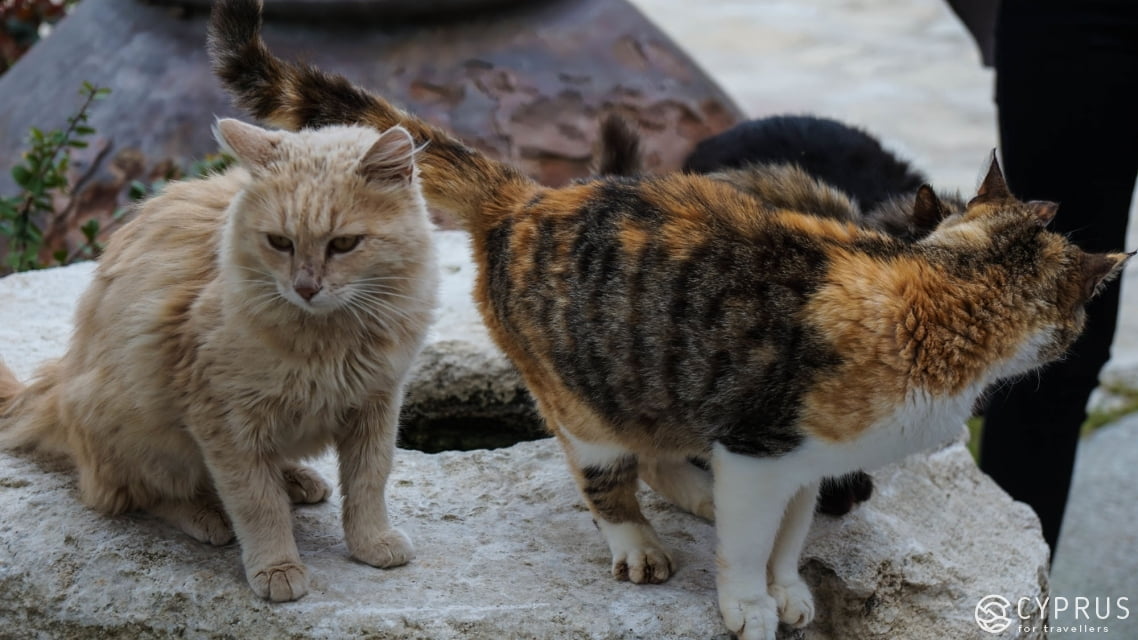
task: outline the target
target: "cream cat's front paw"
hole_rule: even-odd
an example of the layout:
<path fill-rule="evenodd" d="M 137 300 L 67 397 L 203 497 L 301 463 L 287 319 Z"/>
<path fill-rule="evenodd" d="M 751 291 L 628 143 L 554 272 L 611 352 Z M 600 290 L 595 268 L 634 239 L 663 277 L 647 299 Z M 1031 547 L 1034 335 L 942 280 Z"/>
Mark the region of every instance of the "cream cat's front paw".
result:
<path fill-rule="evenodd" d="M 396 529 L 389 529 L 362 542 L 348 542 L 349 550 L 353 557 L 369 565 L 380 568 L 386 568 L 399 566 L 409 563 L 414 557 L 414 550 L 409 538 Z"/>
<path fill-rule="evenodd" d="M 331 493 L 331 488 L 315 470 L 305 466 L 298 465 L 283 469 L 283 475 L 287 492 L 291 502 L 298 504 L 314 504 L 326 500 Z"/>
<path fill-rule="evenodd" d="M 219 504 L 213 502 L 181 501 L 165 501 L 151 507 L 150 512 L 175 526 L 196 540 L 216 546 L 228 544 L 234 539 L 234 532 L 226 515 Z"/>
<path fill-rule="evenodd" d="M 755 593 L 751 594 L 735 593 L 731 589 L 719 587 L 719 606 L 726 628 L 737 636 L 738 640 L 775 640 L 779 622 L 775 599 L 766 593 Z"/>
<path fill-rule="evenodd" d="M 814 602 L 810 591 L 806 583 L 799 578 L 791 582 L 771 584 L 769 590 L 777 605 L 777 609 L 781 621 L 795 628 L 802 628 L 810 624 L 814 617 Z"/>
<path fill-rule="evenodd" d="M 306 566 L 297 562 L 285 562 L 279 564 L 271 565 L 254 570 L 248 568 L 247 573 L 249 583 L 256 594 L 271 601 L 278 602 L 297 600 L 306 594 L 308 590 L 308 576 Z"/>
<path fill-rule="evenodd" d="M 199 541 L 218 546 L 226 545 L 233 541 L 235 536 L 229 520 L 221 509 L 216 507 L 201 507 L 184 530 L 190 535 Z"/>

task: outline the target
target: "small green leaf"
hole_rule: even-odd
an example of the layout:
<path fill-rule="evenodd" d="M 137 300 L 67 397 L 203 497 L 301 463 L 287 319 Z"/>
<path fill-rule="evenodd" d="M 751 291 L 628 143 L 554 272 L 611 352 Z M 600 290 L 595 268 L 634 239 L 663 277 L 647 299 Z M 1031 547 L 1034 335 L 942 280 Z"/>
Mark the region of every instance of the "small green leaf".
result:
<path fill-rule="evenodd" d="M 15 182 L 20 186 L 26 188 L 32 177 L 31 173 L 25 165 L 16 165 L 11 169 L 11 174 Z"/>
<path fill-rule="evenodd" d="M 53 257 L 56 262 L 62 265 L 66 263 L 68 256 L 68 252 L 64 249 L 59 249 L 53 253 Z"/>
<path fill-rule="evenodd" d="M 131 201 L 136 201 L 146 197 L 150 193 L 150 188 L 144 183 L 138 180 L 133 180 L 130 185 L 128 192 L 128 196 Z"/>
<path fill-rule="evenodd" d="M 75 128 L 76 134 L 81 135 L 91 135 L 97 132 L 95 128 L 85 125 L 80 125 Z"/>
<path fill-rule="evenodd" d="M 85 141 L 77 139 L 72 139 L 67 142 L 68 146 L 75 148 L 87 148 L 89 144 Z"/>
<path fill-rule="evenodd" d="M 100 225 L 98 219 L 91 219 L 80 228 L 88 243 L 94 243 L 100 229 Z"/>

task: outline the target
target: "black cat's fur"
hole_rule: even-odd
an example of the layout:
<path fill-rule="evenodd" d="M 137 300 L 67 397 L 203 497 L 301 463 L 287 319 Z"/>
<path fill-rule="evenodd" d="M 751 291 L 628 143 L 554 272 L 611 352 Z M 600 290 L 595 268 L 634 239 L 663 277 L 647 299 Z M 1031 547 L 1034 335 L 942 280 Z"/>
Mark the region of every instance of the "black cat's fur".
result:
<path fill-rule="evenodd" d="M 924 175 L 883 147 L 878 139 L 863 130 L 831 119 L 807 115 L 779 115 L 743 122 L 721 133 L 702 140 L 685 160 L 684 171 L 695 173 L 709 173 L 723 169 L 742 168 L 752 164 L 787 163 L 797 164 L 812 176 L 852 196 L 864 211 L 869 211 L 894 196 L 916 192 L 920 186 L 928 181 Z"/>

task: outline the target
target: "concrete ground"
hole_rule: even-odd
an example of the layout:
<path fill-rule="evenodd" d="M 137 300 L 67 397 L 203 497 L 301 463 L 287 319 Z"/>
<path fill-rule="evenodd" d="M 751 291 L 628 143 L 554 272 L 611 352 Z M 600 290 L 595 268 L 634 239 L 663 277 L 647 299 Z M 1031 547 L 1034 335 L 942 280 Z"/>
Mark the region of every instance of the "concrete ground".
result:
<path fill-rule="evenodd" d="M 983 68 L 972 40 L 942 0 L 710 0 L 632 0 L 635 4 L 689 52 L 752 117 L 790 112 L 824 115 L 866 128 L 929 175 L 937 188 L 974 192 L 990 150 L 997 146 L 992 70 Z M 1128 620 L 1112 621 L 1111 637 L 1138 638 L 1138 556 L 1134 531 L 1138 525 L 1138 503 L 1134 469 L 1138 467 L 1138 416 L 1105 427 L 1082 443 L 1067 519 L 1052 573 L 1053 596 L 1126 597 L 1135 610 Z M 1113 358 L 1103 376 L 1138 385 L 1138 268 L 1132 264 L 1124 280 L 1123 301 Z M 1130 234 L 1125 249 L 1138 249 L 1138 206 L 1131 213 Z M 1071 613 L 1060 613 L 1058 622 L 1072 622 Z M 1052 637 L 1080 637 L 1084 634 L 1052 633 Z"/>

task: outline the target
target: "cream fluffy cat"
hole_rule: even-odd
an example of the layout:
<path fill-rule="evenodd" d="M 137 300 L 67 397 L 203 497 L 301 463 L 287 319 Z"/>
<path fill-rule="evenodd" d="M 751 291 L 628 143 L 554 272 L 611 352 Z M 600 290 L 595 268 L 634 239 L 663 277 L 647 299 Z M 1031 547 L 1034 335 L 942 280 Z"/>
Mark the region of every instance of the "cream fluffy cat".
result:
<path fill-rule="evenodd" d="M 330 494 L 324 479 L 296 461 L 335 443 L 339 454 L 344 533 L 351 556 L 378 568 L 405 564 L 414 554 L 407 538 L 389 525 L 383 493 L 391 465 L 404 382 L 432 318 L 437 276 L 428 219 L 415 168 L 413 139 L 401 126 L 386 131 L 344 126 L 294 133 L 264 130 L 233 120 L 221 120 L 215 133 L 242 166 L 205 180 L 176 183 L 142 206 L 137 217 L 114 235 L 79 306 L 72 342 L 62 359 L 46 364 L 26 388 L 0 363 L 0 447 L 44 450 L 69 456 L 78 469 L 82 502 L 108 515 L 143 509 L 168 521 L 200 541 L 221 545 L 238 536 L 248 581 L 258 595 L 278 602 L 304 596 L 309 582 L 292 534 L 290 503 L 318 503 Z"/>

